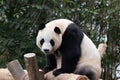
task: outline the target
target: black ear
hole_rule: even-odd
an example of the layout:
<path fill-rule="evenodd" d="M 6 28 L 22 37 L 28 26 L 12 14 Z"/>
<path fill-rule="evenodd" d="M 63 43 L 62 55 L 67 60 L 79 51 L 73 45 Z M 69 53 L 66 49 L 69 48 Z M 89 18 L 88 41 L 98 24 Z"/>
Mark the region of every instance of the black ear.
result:
<path fill-rule="evenodd" d="M 38 28 L 38 30 L 43 30 L 41 29 L 45 28 L 45 24 L 43 23 L 41 23 Z"/>
<path fill-rule="evenodd" d="M 59 28 L 57 27 L 55 27 L 54 30 L 57 34 L 60 34 L 61 32 Z"/>

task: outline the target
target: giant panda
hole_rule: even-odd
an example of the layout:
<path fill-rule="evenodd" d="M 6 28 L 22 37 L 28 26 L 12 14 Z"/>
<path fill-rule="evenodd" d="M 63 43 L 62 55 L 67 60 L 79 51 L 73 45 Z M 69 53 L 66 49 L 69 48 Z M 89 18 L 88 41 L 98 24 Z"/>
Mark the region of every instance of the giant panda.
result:
<path fill-rule="evenodd" d="M 44 69 L 43 69 L 45 73 L 50 72 L 48 71 L 54 70 L 53 73 L 54 76 L 58 76 L 59 74 L 66 73 L 72 73 L 81 75 L 85 75 L 91 80 L 98 80 L 101 74 L 101 58 L 99 53 L 96 47 L 89 37 L 83 32 L 79 29 L 79 28 L 73 21 L 66 19 L 58 19 L 50 21 L 46 24 L 41 24 L 39 27 L 38 36 L 37 34 L 36 40 L 36 44 L 46 56 L 46 65 Z M 61 63 L 57 63 L 58 59 L 61 59 Z M 53 69 L 58 68 L 55 70 Z M 57 67 L 58 65 L 59 67 L 59 68 Z"/>

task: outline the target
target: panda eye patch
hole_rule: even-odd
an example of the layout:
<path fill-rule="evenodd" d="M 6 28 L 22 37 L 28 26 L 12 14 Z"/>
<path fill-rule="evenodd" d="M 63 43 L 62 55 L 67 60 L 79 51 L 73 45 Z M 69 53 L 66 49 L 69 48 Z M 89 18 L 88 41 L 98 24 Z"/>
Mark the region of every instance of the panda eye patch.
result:
<path fill-rule="evenodd" d="M 53 47 L 55 43 L 54 40 L 51 39 L 50 42 L 50 43 Z"/>
<path fill-rule="evenodd" d="M 40 42 L 41 45 L 43 45 L 44 41 L 44 39 L 41 39 Z"/>

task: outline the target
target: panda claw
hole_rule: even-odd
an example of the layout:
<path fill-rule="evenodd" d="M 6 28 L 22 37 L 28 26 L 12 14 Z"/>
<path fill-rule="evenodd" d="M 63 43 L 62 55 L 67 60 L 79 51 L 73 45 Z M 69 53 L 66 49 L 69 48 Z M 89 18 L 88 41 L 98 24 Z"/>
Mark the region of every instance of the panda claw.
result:
<path fill-rule="evenodd" d="M 56 69 L 58 70 L 53 71 L 53 75 L 56 76 L 57 76 L 62 73 L 62 70 L 60 69 Z"/>

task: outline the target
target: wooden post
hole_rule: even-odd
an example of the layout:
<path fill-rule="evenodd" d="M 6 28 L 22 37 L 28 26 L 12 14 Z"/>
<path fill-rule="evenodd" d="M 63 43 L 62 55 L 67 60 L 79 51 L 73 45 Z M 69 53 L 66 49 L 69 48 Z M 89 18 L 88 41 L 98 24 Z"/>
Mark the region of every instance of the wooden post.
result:
<path fill-rule="evenodd" d="M 39 72 L 39 70 L 36 59 L 36 55 L 33 53 L 29 53 L 24 55 L 24 59 L 27 71 L 28 72 L 29 80 L 45 80 L 43 78 L 44 74 Z"/>
<path fill-rule="evenodd" d="M 25 73 L 18 60 L 16 60 L 9 62 L 7 65 L 7 66 L 12 75 L 15 80 L 29 80 L 29 79 L 26 73 Z"/>

